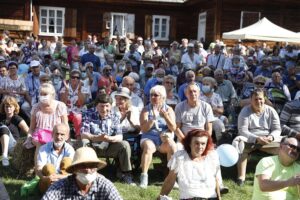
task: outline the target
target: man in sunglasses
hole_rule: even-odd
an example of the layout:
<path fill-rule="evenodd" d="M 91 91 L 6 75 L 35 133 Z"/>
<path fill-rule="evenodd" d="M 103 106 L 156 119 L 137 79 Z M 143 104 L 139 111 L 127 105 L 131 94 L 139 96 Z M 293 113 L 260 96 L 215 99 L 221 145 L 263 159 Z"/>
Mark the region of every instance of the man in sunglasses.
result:
<path fill-rule="evenodd" d="M 254 180 L 254 188 L 253 193 L 252 200 L 277 199 L 283 199 L 290 200 L 299 199 L 300 195 L 299 193 L 300 175 L 300 164 L 296 160 L 298 159 L 300 150 L 300 141 L 293 137 L 286 137 L 281 140 L 278 155 L 274 156 L 266 157 L 260 160 L 256 168 Z"/>

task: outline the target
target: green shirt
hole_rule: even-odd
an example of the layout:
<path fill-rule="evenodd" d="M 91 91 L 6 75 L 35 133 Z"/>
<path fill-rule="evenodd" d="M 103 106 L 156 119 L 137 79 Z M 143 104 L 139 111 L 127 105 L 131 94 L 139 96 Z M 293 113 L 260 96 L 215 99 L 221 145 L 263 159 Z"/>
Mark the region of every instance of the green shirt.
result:
<path fill-rule="evenodd" d="M 299 188 L 295 187 L 287 187 L 276 191 L 270 192 L 263 192 L 260 190 L 258 180 L 256 176 L 261 175 L 267 175 L 271 177 L 270 180 L 286 180 L 294 176 L 295 175 L 300 173 L 300 166 L 299 164 L 295 162 L 290 166 L 287 167 L 282 165 L 279 160 L 277 156 L 269 156 L 271 157 L 266 157 L 260 160 L 257 166 L 256 165 L 256 170 L 254 180 L 254 188 L 253 193 L 252 200 L 295 200 L 300 199 L 300 185 Z"/>

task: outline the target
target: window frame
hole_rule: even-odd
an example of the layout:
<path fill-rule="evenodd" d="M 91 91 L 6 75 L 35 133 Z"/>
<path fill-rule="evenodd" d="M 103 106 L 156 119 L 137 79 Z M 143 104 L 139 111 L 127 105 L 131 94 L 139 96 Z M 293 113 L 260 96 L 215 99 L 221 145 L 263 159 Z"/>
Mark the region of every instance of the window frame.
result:
<path fill-rule="evenodd" d="M 244 28 L 243 25 L 243 21 L 244 13 L 258 13 L 258 20 L 262 19 L 261 18 L 261 12 L 257 11 L 241 11 L 240 25 L 240 29 Z"/>
<path fill-rule="evenodd" d="M 40 6 L 39 9 L 39 35 L 44 36 L 64 36 L 65 24 L 65 8 L 63 7 L 56 7 L 44 6 Z M 50 33 L 49 30 L 49 12 L 50 10 L 54 10 L 55 11 L 54 22 L 54 33 Z M 57 27 L 56 20 L 57 22 L 57 17 L 56 15 L 57 11 L 62 11 L 62 33 L 57 33 Z M 42 17 L 45 17 L 43 16 L 42 15 L 42 10 L 46 10 L 47 11 L 46 24 L 42 24 Z M 42 32 L 42 25 L 46 25 L 47 27 L 47 32 Z"/>
<path fill-rule="evenodd" d="M 124 32 L 124 35 L 120 33 L 119 34 L 120 37 L 125 37 L 126 35 L 126 25 L 125 27 L 126 15 L 127 17 L 128 13 L 121 13 L 115 12 L 111 12 L 110 28 L 110 34 L 111 38 L 115 38 L 118 36 L 113 34 L 114 30 L 114 15 L 115 15 L 123 16 L 123 22 L 122 26 L 123 26 L 122 28 Z"/>
<path fill-rule="evenodd" d="M 170 16 L 164 15 L 153 15 L 152 18 L 152 35 L 153 39 L 161 41 L 169 41 L 170 25 Z M 161 36 L 162 22 L 163 19 L 166 19 L 167 23 L 166 24 L 166 36 L 164 37 Z M 155 19 L 159 19 L 159 31 L 158 29 L 159 35 L 157 36 L 155 36 Z"/>

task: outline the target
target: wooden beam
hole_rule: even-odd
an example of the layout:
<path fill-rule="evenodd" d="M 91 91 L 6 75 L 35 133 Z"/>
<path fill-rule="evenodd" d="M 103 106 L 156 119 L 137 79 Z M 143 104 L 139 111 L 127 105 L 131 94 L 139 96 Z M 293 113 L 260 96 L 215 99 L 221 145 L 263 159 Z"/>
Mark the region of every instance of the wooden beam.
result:
<path fill-rule="evenodd" d="M 223 0 L 215 0 L 215 11 L 214 15 L 215 13 L 214 29 L 214 40 L 219 39 L 221 39 L 221 24 L 222 14 Z"/>

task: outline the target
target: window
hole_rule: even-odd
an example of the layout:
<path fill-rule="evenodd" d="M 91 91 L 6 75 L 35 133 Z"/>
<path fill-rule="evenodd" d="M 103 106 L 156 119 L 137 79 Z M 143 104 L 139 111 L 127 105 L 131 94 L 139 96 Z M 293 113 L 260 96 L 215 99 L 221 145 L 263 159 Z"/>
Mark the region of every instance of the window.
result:
<path fill-rule="evenodd" d="M 260 12 L 253 12 L 245 11 L 241 11 L 240 28 L 243 28 L 253 24 L 260 20 L 261 14 Z"/>
<path fill-rule="evenodd" d="M 134 14 L 120 13 L 111 13 L 110 29 L 110 33 L 111 37 L 114 37 L 118 35 L 124 37 L 125 37 L 127 33 L 134 33 L 134 22 L 135 18 Z"/>
<path fill-rule="evenodd" d="M 201 39 L 202 37 L 205 42 L 206 36 L 206 22 L 207 12 L 203 12 L 199 14 L 198 25 L 198 38 L 197 36 L 198 41 L 202 41 Z"/>
<path fill-rule="evenodd" d="M 169 25 L 170 17 L 168 16 L 153 15 L 152 32 L 153 38 L 157 40 L 161 40 L 168 41 L 169 39 Z"/>
<path fill-rule="evenodd" d="M 65 8 L 53 7 L 43 7 L 41 6 L 39 12 L 40 10 L 40 24 L 39 30 L 40 28 L 40 35 L 60 36 L 63 36 L 64 31 L 65 15 Z"/>

